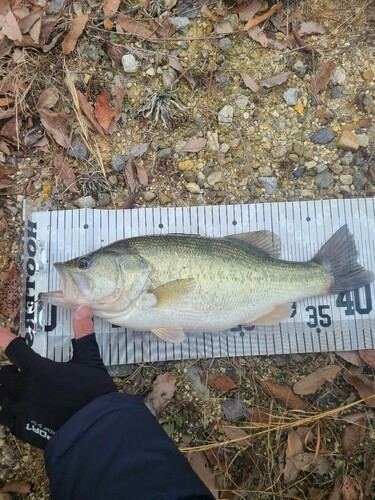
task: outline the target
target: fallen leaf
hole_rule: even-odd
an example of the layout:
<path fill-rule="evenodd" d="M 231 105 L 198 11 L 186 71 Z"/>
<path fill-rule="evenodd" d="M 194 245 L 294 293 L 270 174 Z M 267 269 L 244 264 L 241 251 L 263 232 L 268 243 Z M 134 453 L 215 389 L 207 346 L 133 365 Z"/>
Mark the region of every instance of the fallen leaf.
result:
<path fill-rule="evenodd" d="M 139 158 L 143 156 L 148 150 L 150 145 L 150 143 L 140 143 L 142 144 L 138 144 L 132 148 L 130 152 L 130 156 L 133 158 Z"/>
<path fill-rule="evenodd" d="M 107 53 L 115 65 L 121 66 L 122 64 L 122 58 L 126 53 L 127 52 L 125 47 L 123 46 L 113 45 L 109 43 L 105 43 L 104 47 Z"/>
<path fill-rule="evenodd" d="M 2 189 L 6 189 L 15 183 L 14 179 L 8 176 L 5 176 L 1 175 L 0 178 L 0 190 Z"/>
<path fill-rule="evenodd" d="M 149 20 L 150 26 L 153 30 L 157 34 L 162 37 L 169 37 L 173 35 L 176 31 L 176 25 L 172 24 L 169 20 L 168 18 L 159 18 L 158 20 L 150 19 Z"/>
<path fill-rule="evenodd" d="M 349 475 L 345 475 L 343 479 L 343 483 L 342 485 L 341 492 L 343 500 L 360 500 L 362 497 L 360 488 L 356 480 L 350 476 Z"/>
<path fill-rule="evenodd" d="M 15 319 L 19 313 L 20 297 L 20 284 L 21 276 L 18 268 L 15 263 L 11 263 L 8 271 L 5 271 L 0 278 L 0 310 L 3 315 L 10 318 Z"/>
<path fill-rule="evenodd" d="M 375 383 L 374 378 L 367 377 L 356 370 L 352 369 L 344 373 L 343 377 L 346 382 L 351 385 L 355 387 L 359 394 L 361 398 L 365 400 L 365 403 L 372 407 L 375 407 Z"/>
<path fill-rule="evenodd" d="M 240 22 L 241 21 L 248 21 L 248 20 L 253 18 L 254 16 L 258 11 L 262 5 L 262 0 L 253 0 L 253 1 L 249 3 L 245 2 L 235 5 L 231 8 L 230 7 L 229 12 L 231 12 L 238 13 Z"/>
<path fill-rule="evenodd" d="M 99 123 L 106 133 L 109 133 L 109 129 L 113 121 L 117 114 L 116 110 L 109 106 L 110 98 L 108 93 L 104 93 L 97 96 L 94 105 L 94 113 L 95 117 Z"/>
<path fill-rule="evenodd" d="M 170 402 L 175 392 L 176 378 L 172 373 L 168 372 L 163 374 L 158 375 L 156 379 L 153 383 L 153 387 L 152 391 L 144 400 L 145 404 L 153 414 L 157 417 L 161 414 Z"/>
<path fill-rule="evenodd" d="M 237 385 L 230 377 L 226 376 L 219 376 L 209 373 L 205 373 L 202 377 L 202 383 L 207 384 L 215 388 L 220 392 L 225 393 L 229 391 L 238 389 Z"/>
<path fill-rule="evenodd" d="M 120 0 L 105 0 L 103 5 L 104 21 L 104 28 L 108 30 L 112 29 L 114 22 L 108 17 L 112 16 L 117 13 L 120 4 Z"/>
<path fill-rule="evenodd" d="M 19 130 L 19 125 L 20 127 L 19 119 L 18 121 L 14 115 L 13 117 L 8 120 L 4 125 L 1 130 L 1 131 L 0 135 L 4 138 L 9 142 L 11 142 L 16 145 L 18 144 Z M 0 119 L 2 119 L 1 115 Z"/>
<path fill-rule="evenodd" d="M 37 104 L 38 109 L 43 107 L 51 109 L 58 101 L 59 97 L 56 91 L 56 90 L 51 87 L 50 87 L 46 89 L 40 94 Z"/>
<path fill-rule="evenodd" d="M 126 15 L 120 12 L 117 17 L 118 22 L 120 25 L 126 32 L 138 37 L 146 39 L 150 41 L 156 40 L 155 34 L 138 21 L 133 18 Z"/>
<path fill-rule="evenodd" d="M 269 424 L 270 420 L 270 416 L 261 410 L 257 407 L 253 407 L 249 409 L 247 417 L 247 421 L 248 421 L 252 424 L 257 427 L 260 424 Z"/>
<path fill-rule="evenodd" d="M 0 235 L 6 229 L 7 225 L 7 220 L 2 209 L 0 209 Z"/>
<path fill-rule="evenodd" d="M 299 470 L 295 465 L 292 459 L 296 456 L 304 452 L 303 443 L 301 438 L 295 430 L 291 429 L 288 433 L 287 447 L 286 451 L 285 460 L 285 466 L 282 472 L 284 476 L 285 481 L 288 482 L 294 480 L 298 476 Z"/>
<path fill-rule="evenodd" d="M 58 144 L 63 147 L 67 149 L 70 147 L 70 141 L 67 126 L 68 120 L 65 116 L 60 113 L 51 110 L 47 108 L 40 108 L 38 110 L 42 123 L 44 127 L 53 137 Z"/>
<path fill-rule="evenodd" d="M 62 43 L 62 53 L 65 55 L 70 54 L 74 49 L 77 43 L 78 39 L 82 33 L 85 27 L 88 20 L 88 15 L 84 14 L 76 17 L 73 21 L 71 27 L 70 31 L 64 39 Z"/>
<path fill-rule="evenodd" d="M 322 26 L 315 22 L 303 22 L 301 25 L 296 28 L 296 30 L 301 37 L 306 35 L 317 34 L 323 34 L 326 32 L 326 28 Z"/>
<path fill-rule="evenodd" d="M 217 428 L 221 431 L 226 435 L 229 440 L 239 440 L 235 442 L 237 446 L 244 449 L 251 445 L 250 438 L 249 434 L 242 429 L 234 426 L 221 425 Z"/>
<path fill-rule="evenodd" d="M 203 138 L 193 138 L 186 142 L 186 143 L 180 151 L 181 152 L 197 152 L 202 151 L 205 147 L 207 143 L 207 140 Z"/>
<path fill-rule="evenodd" d="M 165 0 L 165 8 L 166 10 L 170 10 L 177 4 L 177 0 Z"/>
<path fill-rule="evenodd" d="M 282 2 L 275 5 L 269 9 L 269 11 L 262 15 L 256 18 L 252 19 L 248 21 L 243 29 L 245 30 L 249 30 L 255 26 L 268 19 L 269 18 L 282 8 L 283 8 L 284 4 Z"/>
<path fill-rule="evenodd" d="M 325 457 L 321 455 L 315 456 L 315 454 L 310 452 L 305 452 L 295 456 L 291 460 L 296 468 L 300 471 L 314 473 L 314 474 L 323 475 L 328 473 L 330 469 L 330 465 L 328 461 Z"/>
<path fill-rule="evenodd" d="M 287 71 L 269 78 L 261 81 L 260 85 L 267 88 L 270 88 L 281 85 L 287 81 L 289 77 L 293 74 L 291 71 Z"/>
<path fill-rule="evenodd" d="M 215 499 L 219 498 L 217 494 L 218 492 L 218 487 L 215 475 L 211 470 L 208 462 L 204 453 L 202 452 L 188 452 L 186 457 L 190 465 L 195 472 L 201 480 L 211 492 Z"/>
<path fill-rule="evenodd" d="M 206 4 L 204 4 L 201 9 L 202 16 L 212 21 L 212 22 L 216 22 L 217 20 L 217 16 L 214 14 L 212 12 Z"/>
<path fill-rule="evenodd" d="M 217 34 L 221 34 L 224 35 L 232 33 L 234 31 L 232 26 L 230 22 L 228 21 L 221 21 L 215 25 L 215 31 Z"/>
<path fill-rule="evenodd" d="M 346 427 L 343 432 L 342 439 L 342 444 L 345 456 L 350 456 L 353 452 L 358 451 L 359 446 L 365 438 L 366 432 L 366 418 L 362 415 L 356 422 L 355 424 L 351 424 Z"/>
<path fill-rule="evenodd" d="M 22 42 L 22 34 L 17 21 L 12 11 L 10 9 L 5 16 L 0 16 L 0 25 L 2 25 L 1 31 L 9 40 L 15 41 Z"/>
<path fill-rule="evenodd" d="M 137 174 L 139 181 L 142 186 L 147 186 L 148 184 L 148 176 L 146 171 L 141 167 L 137 165 L 136 166 Z"/>
<path fill-rule="evenodd" d="M 300 398 L 290 389 L 285 387 L 278 384 L 274 384 L 263 379 L 257 378 L 257 380 L 260 384 L 271 396 L 280 401 L 290 408 L 297 410 L 307 410 L 310 408 L 309 404 Z"/>
<path fill-rule="evenodd" d="M 15 100 L 14 98 L 6 97 L 1 97 L 0 100 L 0 107 L 7 106 L 10 104 L 12 104 Z"/>
<path fill-rule="evenodd" d="M 81 110 L 84 114 L 93 127 L 102 135 L 106 134 L 105 133 L 104 130 L 98 122 L 94 114 L 94 109 L 92 105 L 88 102 L 86 97 L 83 93 L 78 90 L 76 90 L 77 95 L 79 104 Z"/>
<path fill-rule="evenodd" d="M 264 32 L 264 31 L 259 28 L 258 26 L 254 26 L 252 29 L 248 30 L 248 33 L 251 38 L 255 41 L 259 43 L 264 47 L 267 48 L 268 46 L 268 42 L 269 42 L 268 38 Z"/>
<path fill-rule="evenodd" d="M 293 386 L 293 390 L 296 394 L 303 395 L 313 394 L 326 382 L 332 382 L 337 375 L 340 371 L 341 367 L 337 365 L 327 365 L 313 372 L 299 381 Z"/>
<path fill-rule="evenodd" d="M 22 34 L 25 34 L 30 31 L 33 26 L 37 21 L 41 21 L 41 16 L 42 18 L 43 13 L 42 9 L 37 9 L 32 12 L 18 21 L 18 25 Z"/>
<path fill-rule="evenodd" d="M 241 78 L 242 76 L 243 81 L 247 88 L 248 88 L 254 92 L 258 92 L 260 88 L 258 84 L 251 78 L 251 76 L 245 73 L 241 73 Z"/>
<path fill-rule="evenodd" d="M 359 350 L 358 353 L 361 359 L 368 365 L 373 368 L 375 368 L 375 349 L 371 349 L 373 350 Z"/>
<path fill-rule="evenodd" d="M 121 116 L 123 100 L 125 96 L 126 92 L 124 88 L 124 87 L 113 85 L 111 88 L 111 94 L 113 97 L 116 103 L 116 112 L 117 114 L 116 119 L 120 117 Z"/>
<path fill-rule="evenodd" d="M 318 69 L 314 75 L 312 75 L 310 87 L 313 93 L 316 94 L 322 90 L 328 83 L 330 79 L 333 70 L 336 66 L 333 59 L 322 64 Z"/>
<path fill-rule="evenodd" d="M 176 56 L 171 56 L 170 54 L 169 59 L 169 65 L 174 69 L 179 72 L 182 76 L 189 84 L 191 88 L 194 88 L 196 84 L 195 79 L 188 75 L 186 71 L 182 66 L 180 62 Z"/>
<path fill-rule="evenodd" d="M 28 481 L 22 481 L 14 480 L 5 484 L 0 490 L 0 492 L 4 492 L 15 493 L 22 495 L 29 494 L 31 491 L 31 483 Z"/>
<path fill-rule="evenodd" d="M 340 480 L 336 478 L 333 490 L 331 492 L 328 498 L 328 500 L 341 500 L 341 493 L 342 485 Z"/>
<path fill-rule="evenodd" d="M 365 366 L 365 364 L 359 355 L 358 351 L 336 351 L 335 354 L 339 356 L 346 361 L 357 367 L 361 367 Z"/>
<path fill-rule="evenodd" d="M 60 154 L 56 153 L 54 157 L 54 166 L 62 181 L 67 190 L 74 194 L 80 194 L 80 191 L 77 185 L 75 176 L 73 168 L 70 166 Z"/>
<path fill-rule="evenodd" d="M 121 205 L 120 208 L 121 209 L 126 210 L 124 209 L 129 209 L 133 208 L 134 203 L 137 195 L 138 194 L 137 191 L 135 191 L 129 195 Z"/>

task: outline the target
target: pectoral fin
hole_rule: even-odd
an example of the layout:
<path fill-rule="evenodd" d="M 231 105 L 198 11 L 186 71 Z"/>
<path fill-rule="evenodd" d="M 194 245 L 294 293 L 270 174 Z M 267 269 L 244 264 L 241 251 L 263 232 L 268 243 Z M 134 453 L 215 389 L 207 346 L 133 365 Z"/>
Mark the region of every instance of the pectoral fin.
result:
<path fill-rule="evenodd" d="M 169 342 L 175 343 L 179 343 L 183 341 L 184 339 L 184 333 L 181 327 L 175 326 L 164 326 L 166 327 L 161 327 L 153 329 L 152 328 L 152 332 L 163 340 Z"/>
<path fill-rule="evenodd" d="M 289 317 L 291 313 L 292 305 L 290 302 L 285 304 L 277 305 L 267 313 L 261 316 L 250 322 L 253 325 L 259 326 L 262 325 L 277 324 Z"/>
<path fill-rule="evenodd" d="M 151 291 L 149 291 L 155 295 L 157 300 L 156 307 L 175 307 L 178 303 L 186 301 L 188 298 L 188 294 L 194 289 L 195 285 L 195 279 L 190 278 L 184 279 L 176 280 L 166 283 Z"/>

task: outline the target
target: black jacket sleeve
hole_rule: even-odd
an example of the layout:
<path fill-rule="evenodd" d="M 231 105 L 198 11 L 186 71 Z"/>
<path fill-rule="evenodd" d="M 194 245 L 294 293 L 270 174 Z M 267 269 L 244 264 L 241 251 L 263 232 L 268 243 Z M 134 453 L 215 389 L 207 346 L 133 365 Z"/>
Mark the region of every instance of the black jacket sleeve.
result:
<path fill-rule="evenodd" d="M 45 451 L 45 464 L 50 483 L 53 500 L 162 500 L 193 499 L 210 500 L 214 498 L 192 469 L 185 458 L 166 434 L 155 418 L 138 397 L 126 394 L 113 393 L 99 397 L 84 407 L 66 422 L 50 440 Z"/>

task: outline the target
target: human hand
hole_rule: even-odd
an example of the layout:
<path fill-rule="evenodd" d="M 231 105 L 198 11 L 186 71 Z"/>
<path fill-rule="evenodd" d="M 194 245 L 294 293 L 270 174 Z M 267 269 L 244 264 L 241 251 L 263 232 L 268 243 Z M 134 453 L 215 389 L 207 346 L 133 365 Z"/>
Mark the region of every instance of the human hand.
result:
<path fill-rule="evenodd" d="M 14 365 L 4 366 L 0 371 L 0 424 L 6 425 L 16 437 L 36 447 L 44 449 L 52 436 L 68 419 L 84 406 L 101 395 L 117 391 L 116 386 L 107 371 L 101 359 L 94 332 L 91 309 L 86 305 L 82 305 L 75 312 L 73 318 L 73 326 L 75 337 L 72 341 L 73 355 L 69 362 L 61 363 L 44 358 L 32 350 L 23 339 L 0 327 L 0 345 Z"/>

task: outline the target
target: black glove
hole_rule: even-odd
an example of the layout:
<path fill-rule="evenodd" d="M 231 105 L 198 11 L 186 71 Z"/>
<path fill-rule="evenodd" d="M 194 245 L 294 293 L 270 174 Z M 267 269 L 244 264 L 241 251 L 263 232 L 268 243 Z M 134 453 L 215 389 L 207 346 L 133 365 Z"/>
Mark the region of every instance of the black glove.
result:
<path fill-rule="evenodd" d="M 27 346 L 23 339 L 17 338 L 11 341 L 5 352 L 14 365 L 5 366 L 0 371 L 0 424 L 5 424 L 16 437 L 36 447 L 44 449 L 52 436 L 68 419 L 89 402 L 102 395 L 117 391 L 116 386 L 107 371 L 101 359 L 94 333 L 78 339 L 73 339 L 73 356 L 70 362 L 63 363 L 55 362 L 42 357 Z"/>

